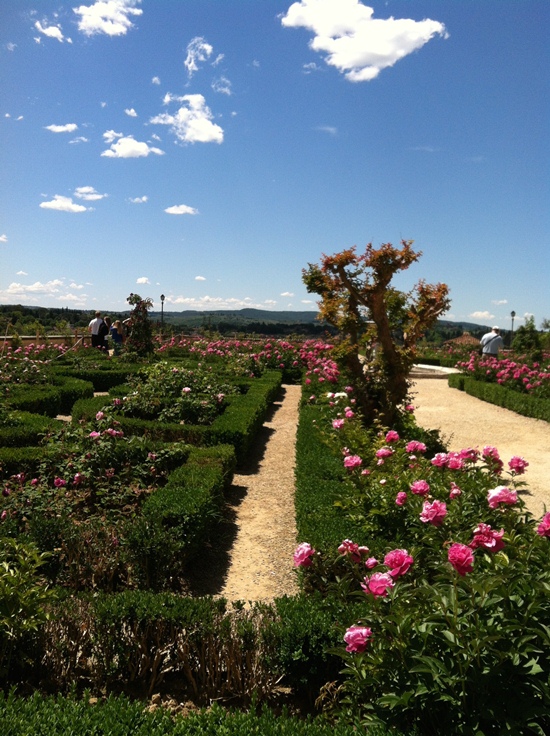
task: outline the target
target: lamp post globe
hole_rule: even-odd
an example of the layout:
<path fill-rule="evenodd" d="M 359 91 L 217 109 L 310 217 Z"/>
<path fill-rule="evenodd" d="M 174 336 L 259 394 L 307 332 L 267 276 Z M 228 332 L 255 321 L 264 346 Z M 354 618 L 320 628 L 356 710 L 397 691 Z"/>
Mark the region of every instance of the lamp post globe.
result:
<path fill-rule="evenodd" d="M 163 294 L 160 295 L 161 303 L 161 330 L 163 326 L 163 310 L 165 298 L 165 295 Z"/>

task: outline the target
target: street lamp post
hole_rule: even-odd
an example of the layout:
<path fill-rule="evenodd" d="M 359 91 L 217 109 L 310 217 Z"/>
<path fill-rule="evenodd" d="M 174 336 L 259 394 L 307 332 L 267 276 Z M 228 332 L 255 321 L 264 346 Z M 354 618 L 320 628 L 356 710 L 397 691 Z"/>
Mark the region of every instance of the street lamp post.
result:
<path fill-rule="evenodd" d="M 511 330 L 510 347 L 513 341 L 514 327 L 514 319 L 516 315 L 515 311 L 511 311 Z"/>
<path fill-rule="evenodd" d="M 165 297 L 164 293 L 163 295 L 162 293 L 160 297 L 161 301 L 161 333 L 163 330 L 163 325 L 164 319 L 163 312 Z"/>

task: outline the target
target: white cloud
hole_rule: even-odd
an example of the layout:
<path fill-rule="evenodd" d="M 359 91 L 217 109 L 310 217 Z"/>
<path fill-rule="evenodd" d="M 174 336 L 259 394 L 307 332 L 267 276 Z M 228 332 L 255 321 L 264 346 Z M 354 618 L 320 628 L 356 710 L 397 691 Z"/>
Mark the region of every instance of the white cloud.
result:
<path fill-rule="evenodd" d="M 200 94 L 192 94 L 179 97 L 168 94 L 164 97 L 164 105 L 174 101 L 183 104 L 174 115 L 165 112 L 150 119 L 150 123 L 168 125 L 178 140 L 184 143 L 207 142 L 222 143 L 224 133 L 220 126 L 212 122 L 213 115 L 205 102 L 205 98 Z"/>
<path fill-rule="evenodd" d="M 86 294 L 78 295 L 73 294 L 69 292 L 69 293 L 61 295 L 55 297 L 58 301 L 63 302 L 72 302 L 76 306 L 84 306 L 86 302 L 87 296 Z"/>
<path fill-rule="evenodd" d="M 317 125 L 316 130 L 327 133 L 332 136 L 336 136 L 338 134 L 338 130 L 336 127 L 323 125 L 324 126 L 318 126 Z"/>
<path fill-rule="evenodd" d="M 266 300 L 265 299 L 264 304 L 269 306 L 273 306 L 277 304 L 277 301 L 273 300 Z"/>
<path fill-rule="evenodd" d="M 121 137 L 111 144 L 110 148 L 102 152 L 100 156 L 116 158 L 129 158 L 146 157 L 153 153 L 157 155 L 164 155 L 164 151 L 158 148 L 149 146 L 146 142 L 142 142 L 135 140 L 132 136 Z M 109 131 L 103 135 L 106 137 L 107 133 L 111 133 L 114 131 Z"/>
<path fill-rule="evenodd" d="M 159 77 L 158 76 L 154 76 L 151 81 L 153 83 L 151 84 L 160 85 L 161 83 L 161 81 Z"/>
<path fill-rule="evenodd" d="M 74 213 L 84 212 L 91 209 L 73 202 L 72 198 L 60 195 L 54 195 L 54 199 L 50 201 L 39 203 L 41 208 Z"/>
<path fill-rule="evenodd" d="M 15 50 L 17 48 L 17 44 L 10 42 L 9 41 L 6 45 L 7 50 L 11 52 Z"/>
<path fill-rule="evenodd" d="M 232 95 L 231 83 L 226 77 L 222 76 L 219 78 L 214 80 L 211 85 L 212 89 L 216 92 L 230 96 Z"/>
<path fill-rule="evenodd" d="M 101 194 L 96 191 L 94 187 L 88 186 L 83 186 L 75 189 L 74 194 L 77 198 L 83 199 L 87 201 L 95 201 L 100 200 L 107 197 L 107 194 Z"/>
<path fill-rule="evenodd" d="M 63 285 L 63 280 L 56 279 L 48 282 L 44 283 L 38 281 L 33 284 L 25 285 L 15 282 L 11 283 L 6 291 L 0 293 L 1 296 L 23 296 L 27 294 L 34 294 L 53 295 L 58 293 Z"/>
<path fill-rule="evenodd" d="M 21 270 L 17 272 L 16 275 L 20 275 L 27 276 L 28 274 L 28 273 Z"/>
<path fill-rule="evenodd" d="M 111 129 L 111 130 L 106 131 L 103 133 L 103 137 L 106 143 L 110 143 L 119 138 L 123 137 L 123 133 L 118 133 Z"/>
<path fill-rule="evenodd" d="M 468 316 L 475 319 L 490 320 L 494 319 L 495 315 L 492 314 L 488 311 L 475 311 Z"/>
<path fill-rule="evenodd" d="M 294 295 L 294 293 L 290 292 L 287 291 L 280 294 L 280 296 L 285 297 L 293 297 Z"/>
<path fill-rule="evenodd" d="M 88 36 L 102 33 L 111 36 L 125 35 L 129 29 L 133 28 L 131 17 L 140 16 L 144 11 L 135 7 L 142 0 L 96 0 L 96 2 L 89 6 L 82 5 L 77 8 L 73 8 L 73 12 L 81 17 L 78 22 L 78 29 L 83 33 Z"/>
<path fill-rule="evenodd" d="M 195 279 L 197 281 L 205 281 L 206 279 L 205 277 L 201 276 L 196 276 Z"/>
<path fill-rule="evenodd" d="M 80 285 L 75 283 L 76 282 L 72 282 L 71 284 L 70 282 L 69 288 L 79 290 L 85 288 L 84 285 Z"/>
<path fill-rule="evenodd" d="M 128 108 L 124 110 L 125 114 L 131 117 L 136 117 L 138 116 L 137 113 L 134 108 Z"/>
<path fill-rule="evenodd" d="M 182 204 L 180 205 L 176 205 L 166 208 L 164 211 L 169 214 L 179 215 L 183 215 L 188 214 L 193 215 L 198 214 L 198 210 L 192 207 Z"/>
<path fill-rule="evenodd" d="M 2 234 L 1 236 L 0 234 L 0 242 L 4 243 L 8 242 L 8 238 L 6 234 Z"/>
<path fill-rule="evenodd" d="M 207 310 L 214 310 L 250 308 L 265 309 L 267 303 L 255 303 L 248 297 L 244 299 L 231 297 L 218 297 L 204 296 L 199 298 L 185 297 L 181 296 L 166 296 L 166 302 L 175 305 L 180 305 L 187 309 L 202 311 Z"/>
<path fill-rule="evenodd" d="M 505 299 L 501 299 L 503 300 L 492 300 L 492 302 L 491 303 L 498 306 L 507 304 L 509 300 Z"/>
<path fill-rule="evenodd" d="M 300 301 L 302 302 L 300 303 L 307 304 L 312 304 L 314 303 L 313 300 L 304 299 Z"/>
<path fill-rule="evenodd" d="M 313 32 L 314 36 L 309 45 L 312 50 L 324 54 L 326 63 L 337 68 L 351 82 L 369 81 L 377 77 L 381 70 L 392 66 L 401 59 L 419 49 L 436 35 L 449 37 L 442 23 L 428 19 L 417 21 L 410 19 L 373 19 L 374 9 L 356 0 L 302 0 L 292 4 L 281 20 L 283 27 L 303 27 Z"/>
<path fill-rule="evenodd" d="M 68 142 L 71 144 L 85 143 L 89 142 L 89 139 L 83 136 L 79 136 Z"/>
<path fill-rule="evenodd" d="M 138 277 L 136 281 L 137 284 L 150 284 L 150 281 L 148 277 Z"/>
<path fill-rule="evenodd" d="M 198 63 L 207 61 L 213 52 L 213 47 L 202 37 L 194 37 L 187 46 L 187 56 L 184 63 L 190 78 L 198 69 Z"/>
<path fill-rule="evenodd" d="M 311 62 L 303 65 L 303 70 L 305 74 L 310 74 L 310 73 L 319 71 L 322 69 L 315 62 Z"/>
<path fill-rule="evenodd" d="M 145 195 L 141 197 L 129 198 L 130 203 L 137 204 L 145 203 L 148 201 L 148 197 L 149 196 Z"/>
<path fill-rule="evenodd" d="M 42 34 L 50 38 L 56 39 L 62 43 L 65 39 L 60 26 L 56 25 L 47 26 L 43 26 L 39 21 L 35 21 L 34 27 Z M 39 39 L 34 39 L 37 40 L 39 43 Z"/>
<path fill-rule="evenodd" d="M 77 124 L 71 123 L 70 124 L 58 125 L 53 124 L 51 125 L 45 126 L 45 129 L 55 133 L 74 132 L 78 128 Z"/>

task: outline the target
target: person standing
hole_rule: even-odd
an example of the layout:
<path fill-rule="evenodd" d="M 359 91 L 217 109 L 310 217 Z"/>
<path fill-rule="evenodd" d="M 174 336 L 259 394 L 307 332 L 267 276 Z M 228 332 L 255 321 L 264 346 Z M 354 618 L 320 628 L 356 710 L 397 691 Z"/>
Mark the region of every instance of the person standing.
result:
<path fill-rule="evenodd" d="M 124 333 L 122 325 L 120 320 L 116 320 L 113 324 L 110 329 L 110 333 L 113 340 L 114 346 L 114 354 L 119 355 L 121 351 L 124 340 Z"/>
<path fill-rule="evenodd" d="M 484 334 L 480 341 L 482 356 L 497 357 L 498 355 L 499 349 L 503 348 L 504 345 L 502 337 L 500 335 L 500 330 L 498 326 L 493 326 L 491 332 Z"/>
<path fill-rule="evenodd" d="M 103 329 L 104 322 L 101 316 L 101 312 L 96 310 L 95 314 L 95 318 L 91 320 L 88 326 L 88 330 L 91 334 L 91 341 L 92 347 L 98 347 L 104 350 L 104 334 Z"/>

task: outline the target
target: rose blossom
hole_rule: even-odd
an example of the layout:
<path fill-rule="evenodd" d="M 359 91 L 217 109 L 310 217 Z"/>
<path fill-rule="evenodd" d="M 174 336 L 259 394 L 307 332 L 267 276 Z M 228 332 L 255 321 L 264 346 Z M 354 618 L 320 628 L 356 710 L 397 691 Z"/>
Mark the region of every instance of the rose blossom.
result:
<path fill-rule="evenodd" d="M 398 432 L 394 430 L 389 430 L 386 435 L 385 438 L 385 442 L 389 444 L 391 443 L 398 442 L 400 438 Z"/>
<path fill-rule="evenodd" d="M 530 464 L 521 457 L 513 456 L 508 463 L 509 469 L 517 475 L 520 475 L 524 473 L 526 468 Z"/>
<path fill-rule="evenodd" d="M 354 417 L 354 413 L 350 407 L 347 407 L 344 412 L 346 418 L 350 419 Z"/>
<path fill-rule="evenodd" d="M 57 476 L 54 480 L 54 485 L 57 489 L 58 488 L 66 486 L 66 481 L 58 477 Z"/>
<path fill-rule="evenodd" d="M 543 536 L 550 537 L 550 512 L 547 512 L 544 516 L 539 525 L 537 529 L 537 535 Z"/>
<path fill-rule="evenodd" d="M 376 597 L 386 597 L 388 590 L 395 586 L 395 582 L 389 573 L 374 573 L 369 577 L 365 577 L 364 582 L 360 584 L 365 593 L 370 593 Z"/>
<path fill-rule="evenodd" d="M 346 647 L 346 651 L 359 653 L 364 652 L 370 639 L 372 636 L 372 630 L 367 627 L 362 627 L 354 624 L 353 626 L 349 627 L 345 633 L 343 638 L 347 645 Z"/>
<path fill-rule="evenodd" d="M 438 500 L 434 500 L 433 503 L 426 501 L 424 502 L 422 511 L 420 515 L 421 522 L 430 523 L 436 526 L 440 526 L 442 523 L 447 513 L 446 504 Z"/>
<path fill-rule="evenodd" d="M 394 452 L 391 448 L 387 447 L 383 447 L 378 450 L 377 450 L 375 454 L 377 458 L 382 459 L 392 456 Z"/>
<path fill-rule="evenodd" d="M 517 491 L 508 489 L 506 486 L 500 486 L 488 491 L 488 496 L 487 497 L 489 506 L 491 509 L 495 509 L 501 504 L 514 505 L 517 501 Z"/>
<path fill-rule="evenodd" d="M 334 419 L 332 422 L 332 427 L 335 429 L 341 429 L 344 425 L 346 420 L 342 419 Z"/>
<path fill-rule="evenodd" d="M 369 557 L 365 562 L 365 566 L 367 569 L 371 569 L 377 566 L 378 562 L 377 558 L 373 557 Z"/>
<path fill-rule="evenodd" d="M 359 456 L 355 455 L 347 455 L 344 460 L 344 467 L 350 470 L 358 467 L 362 464 L 362 460 Z"/>
<path fill-rule="evenodd" d="M 397 495 L 395 499 L 395 504 L 399 506 L 404 506 L 407 500 L 407 493 L 402 491 L 397 494 Z"/>
<path fill-rule="evenodd" d="M 462 494 L 462 491 L 455 482 L 451 482 L 451 489 L 449 494 L 449 498 L 454 499 L 458 497 Z"/>
<path fill-rule="evenodd" d="M 454 543 L 449 547 L 448 554 L 448 561 L 461 576 L 465 576 L 469 572 L 473 571 L 474 556 L 472 550 L 466 545 L 458 543 Z"/>
<path fill-rule="evenodd" d="M 430 490 L 430 487 L 427 481 L 423 480 L 418 480 L 413 482 L 410 486 L 410 490 L 415 494 L 424 496 L 428 494 Z"/>
<path fill-rule="evenodd" d="M 96 420 L 100 420 L 104 418 L 105 416 L 105 415 L 102 411 L 98 411 L 95 416 Z"/>
<path fill-rule="evenodd" d="M 405 448 L 408 453 L 422 453 L 426 452 L 426 445 L 421 442 L 413 440 L 408 443 Z"/>
<path fill-rule="evenodd" d="M 338 548 L 339 553 L 342 555 L 350 555 L 350 556 L 354 562 L 360 562 L 363 556 L 367 555 L 369 551 L 368 547 L 364 546 L 360 546 L 356 543 L 346 538 Z"/>
<path fill-rule="evenodd" d="M 437 467 L 446 467 L 448 462 L 448 457 L 446 453 L 438 453 L 431 459 L 431 464 Z"/>
<path fill-rule="evenodd" d="M 393 578 L 397 578 L 405 574 L 410 568 L 414 561 L 413 557 L 404 549 L 395 549 L 386 554 L 384 560 L 384 564 L 390 568 L 389 573 Z"/>
<path fill-rule="evenodd" d="M 504 533 L 504 529 L 502 529 L 498 532 L 492 529 L 490 525 L 481 522 L 474 530 L 474 536 L 469 546 L 473 549 L 480 547 L 482 547 L 492 552 L 497 552 L 504 548 L 504 543 L 502 540 Z"/>
<path fill-rule="evenodd" d="M 93 431 L 88 434 L 89 438 L 95 439 L 99 437 L 100 437 L 100 433 L 96 431 Z"/>
<path fill-rule="evenodd" d="M 308 542 L 303 543 L 299 544 L 294 553 L 293 557 L 294 563 L 294 567 L 309 567 L 312 563 L 312 559 L 315 551 Z"/>

